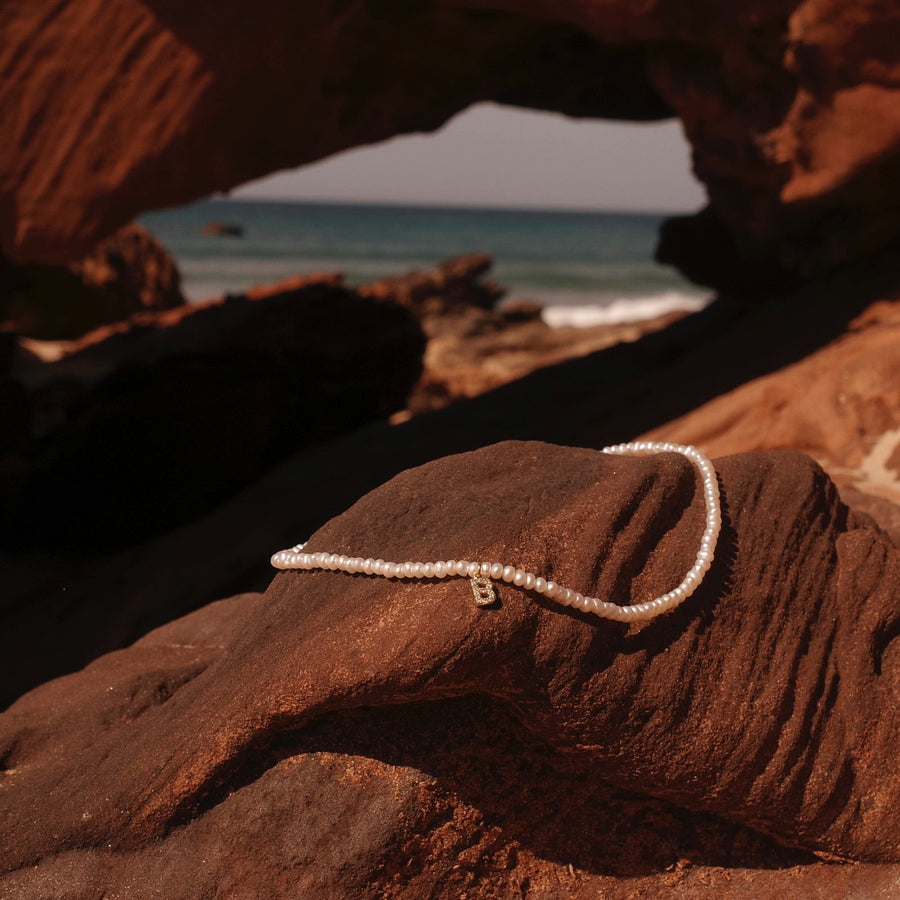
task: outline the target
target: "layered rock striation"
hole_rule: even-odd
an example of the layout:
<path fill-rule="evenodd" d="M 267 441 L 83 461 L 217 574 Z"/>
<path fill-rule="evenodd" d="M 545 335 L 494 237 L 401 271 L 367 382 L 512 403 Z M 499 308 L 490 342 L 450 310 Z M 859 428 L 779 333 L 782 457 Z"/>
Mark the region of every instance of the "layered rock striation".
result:
<path fill-rule="evenodd" d="M 752 834 L 763 831 L 785 844 L 851 859 L 887 862 L 899 859 L 895 707 L 900 686 L 899 621 L 895 600 L 900 554 L 880 531 L 845 507 L 821 469 L 799 453 L 771 452 L 718 459 L 725 523 L 713 568 L 695 595 L 676 611 L 641 627 L 596 620 L 502 583 L 496 608 L 475 608 L 467 581 L 398 582 L 329 572 L 280 574 L 266 593 L 215 604 L 71 675 L 34 690 L 0 717 L 1 805 L 6 826 L 0 887 L 26 899 L 64 881 L 85 895 L 145 884 L 187 897 L 176 875 L 192 866 L 191 885 L 227 884 L 233 892 L 418 897 L 428 884 L 438 897 L 481 882 L 497 897 L 516 896 L 524 877 L 552 886 L 547 896 L 571 896 L 575 886 L 598 889 L 605 874 L 661 877 L 685 855 L 696 863 L 744 865 L 736 875 L 752 894 L 752 869 L 809 864 L 809 855 L 780 850 Z M 692 466 L 676 455 L 631 459 L 531 442 L 508 442 L 406 471 L 312 535 L 310 548 L 399 559 L 482 558 L 508 561 L 619 602 L 641 601 L 676 584 L 692 561 L 702 524 L 702 500 Z M 505 791 L 478 758 L 483 753 L 514 779 L 515 792 Z M 606 783 L 661 799 L 644 805 L 632 794 L 610 794 Z M 668 826 L 683 836 L 662 840 L 640 840 Z M 560 791 L 552 813 L 543 800 L 549 787 Z M 895 867 L 870 874 L 884 885 Z M 817 887 L 839 876 L 820 871 Z M 614 883 L 611 896 L 629 895 Z"/>

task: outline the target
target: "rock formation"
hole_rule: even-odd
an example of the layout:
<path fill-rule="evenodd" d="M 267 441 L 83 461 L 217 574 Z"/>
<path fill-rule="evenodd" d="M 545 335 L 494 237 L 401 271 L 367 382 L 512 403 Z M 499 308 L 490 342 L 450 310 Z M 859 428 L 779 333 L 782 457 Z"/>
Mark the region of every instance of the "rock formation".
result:
<path fill-rule="evenodd" d="M 770 306 L 740 308 L 718 303 L 655 334 L 543 369 L 490 392 L 393 426 L 383 421 L 295 453 L 247 489 L 205 516 L 136 546 L 74 558 L 63 551 L 0 555 L 0 592 L 6 619 L 0 634 L 0 655 L 9 669 L 0 683 L 0 705 L 52 676 L 78 669 L 91 659 L 201 605 L 244 590 L 264 588 L 270 577 L 265 561 L 272 548 L 291 544 L 403 469 L 442 456 L 512 437 L 595 447 L 644 434 L 682 439 L 718 455 L 754 448 L 793 447 L 819 459 L 857 508 L 863 508 L 900 542 L 900 478 L 891 478 L 891 454 L 900 424 L 896 372 L 900 351 L 900 331 L 896 311 L 900 300 L 893 258 L 887 255 L 880 265 L 870 262 L 776 299 Z M 786 402 L 776 428 L 754 418 L 755 404 L 777 397 Z M 27 394 L 4 408 L 27 414 Z M 283 502 L 287 485 L 304 499 L 301 504 Z M 734 421 L 720 411 L 734 408 Z M 781 371 L 787 388 L 778 388 Z M 228 565 L 220 563 L 226 547 Z"/>
<path fill-rule="evenodd" d="M 100 326 L 121 320 L 136 312 L 173 309 L 184 304 L 177 265 L 163 246 L 141 226 L 130 223 L 101 242 L 85 257 L 67 265 L 13 265 L 0 258 L 0 322 L 26 337 L 51 340 L 75 339 Z"/>
<path fill-rule="evenodd" d="M 424 336 L 410 313 L 389 302 L 377 303 L 326 279 L 184 307 L 164 313 L 143 313 L 86 335 L 55 363 L 24 359 L 15 366 L 7 380 L 22 402 L 3 409 L 8 440 L 0 481 L 3 504 L 0 532 L 4 546 L 106 548 L 131 544 L 197 516 L 231 496 L 293 450 L 401 409 L 421 370 Z"/>
<path fill-rule="evenodd" d="M 212 894 L 392 898 L 652 896 L 893 895 L 900 893 L 896 701 L 900 695 L 900 361 L 896 182 L 900 166 L 898 12 L 874 0 L 783 0 L 721 5 L 530 0 L 269 5 L 255 16 L 228 0 L 211 17 L 174 2 L 66 0 L 0 7 L 0 113 L 0 303 L 0 409 L 0 656 L 2 704 L 47 679 L 0 716 L 0 894 L 17 898 Z M 176 204 L 394 134 L 437 128 L 457 111 L 484 99 L 591 117 L 681 119 L 711 204 L 702 214 L 668 224 L 658 255 L 748 303 L 719 303 L 662 331 L 509 382 L 483 362 L 500 333 L 530 342 L 541 325 L 535 308 L 494 309 L 501 290 L 483 278 L 489 260 L 475 258 L 350 292 L 337 277 L 299 280 L 190 309 L 146 310 L 180 304 L 176 270 L 139 230 L 114 231 L 141 211 Z M 589 619 L 501 584 L 497 608 L 474 609 L 466 582 L 398 583 L 327 573 L 270 575 L 267 554 L 315 531 L 311 546 L 405 558 L 474 555 L 513 560 L 626 603 L 677 584 L 696 549 L 700 510 L 693 471 L 678 457 L 627 461 L 536 442 L 487 444 L 512 437 L 595 447 L 642 434 L 694 442 L 718 457 L 726 523 L 713 571 L 685 607 L 640 629 Z M 482 395 L 392 426 L 421 367 L 423 332 L 432 339 L 423 394 Z M 55 346 L 16 336 L 69 338 L 129 313 L 126 321 Z M 149 628 L 191 611 L 121 650 Z"/>
<path fill-rule="evenodd" d="M 649 321 L 603 324 L 591 327 L 550 327 L 542 318 L 543 306 L 534 300 L 516 300 L 498 306 L 506 290 L 487 276 L 494 261 L 488 253 L 476 253 L 448 260 L 434 267 L 359 286 L 360 295 L 390 301 L 409 309 L 420 323 L 428 340 L 423 361 L 423 372 L 408 401 L 406 409 L 393 417 L 394 422 L 490 391 L 541 368 L 596 351 L 623 341 L 630 341 L 675 321 L 682 313 L 665 314 Z"/>
<path fill-rule="evenodd" d="M 245 7 L 234 0 L 220 4 L 213 20 L 179 4 L 124 1 L 112 7 L 94 0 L 69 0 L 50 9 L 45 2 L 7 5 L 1 12 L 0 105 L 3 121 L 16 123 L 0 146 L 0 248 L 14 261 L 67 263 L 143 210 L 181 204 L 268 173 L 401 133 L 434 129 L 474 101 L 491 100 L 582 116 L 645 120 L 678 115 L 693 149 L 695 171 L 709 191 L 711 211 L 704 227 L 746 272 L 768 271 L 774 281 L 835 266 L 895 240 L 900 226 L 893 190 L 900 162 L 898 19 L 894 7 L 872 0 L 789 0 L 728 4 L 523 0 L 417 5 L 318 2 L 265 8 L 248 23 Z M 689 235 L 683 253 L 691 269 L 700 237 Z M 459 47 L 466 47 L 466 65 L 458 65 Z M 724 263 L 717 273 L 732 281 Z"/>
<path fill-rule="evenodd" d="M 779 882 L 766 868 L 790 866 L 793 885 L 896 887 L 899 867 L 823 870 L 804 852 L 781 851 L 746 829 L 768 832 L 784 843 L 852 859 L 892 862 L 900 858 L 896 718 L 888 715 L 900 689 L 899 616 L 893 596 L 900 573 L 900 551 L 843 505 L 823 471 L 801 454 L 775 452 L 718 459 L 725 524 L 714 567 L 695 596 L 677 611 L 640 628 L 596 620 L 500 584 L 498 607 L 478 610 L 463 579 L 404 584 L 338 573 L 280 574 L 265 595 L 243 595 L 207 608 L 26 696 L 0 718 L 3 891 L 28 900 L 63 884 L 73 897 L 149 886 L 175 897 L 195 896 L 213 885 L 235 893 L 371 897 L 459 896 L 467 885 L 488 897 L 520 897 L 525 877 L 556 898 L 609 884 L 609 896 L 632 896 L 609 875 L 642 875 L 662 892 L 669 869 L 676 884 L 689 866 L 743 865 L 735 875 L 746 896 Z M 678 456 L 617 460 L 592 451 L 511 442 L 435 462 L 397 477 L 314 534 L 310 547 L 404 559 L 477 556 L 509 560 L 626 603 L 656 594 L 680 580 L 696 549 L 702 506 L 693 469 Z M 666 801 L 642 801 L 629 790 Z"/>

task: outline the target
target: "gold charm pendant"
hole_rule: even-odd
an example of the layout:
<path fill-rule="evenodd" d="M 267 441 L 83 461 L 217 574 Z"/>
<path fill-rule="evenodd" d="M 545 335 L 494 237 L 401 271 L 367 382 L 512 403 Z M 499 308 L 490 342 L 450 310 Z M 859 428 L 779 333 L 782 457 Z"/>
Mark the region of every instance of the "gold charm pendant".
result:
<path fill-rule="evenodd" d="M 470 579 L 470 582 L 475 600 L 476 606 L 483 607 L 492 605 L 497 600 L 491 578 L 483 576 L 475 576 Z"/>

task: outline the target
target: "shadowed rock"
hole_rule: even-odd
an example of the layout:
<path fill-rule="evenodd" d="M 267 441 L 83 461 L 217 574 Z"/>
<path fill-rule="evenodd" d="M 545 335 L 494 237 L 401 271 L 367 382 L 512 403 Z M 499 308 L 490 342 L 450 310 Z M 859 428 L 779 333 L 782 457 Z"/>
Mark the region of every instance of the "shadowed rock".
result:
<path fill-rule="evenodd" d="M 248 484 L 291 451 L 401 410 L 421 371 L 425 337 L 412 315 L 394 304 L 365 298 L 330 279 L 310 279 L 263 291 L 155 313 L 143 313 L 88 334 L 58 361 L 23 360 L 11 372 L 30 406 L 25 417 L 12 408 L 18 430 L 0 461 L 0 542 L 6 547 L 121 547 L 166 530 L 215 506 Z"/>
<path fill-rule="evenodd" d="M 899 861 L 895 708 L 900 689 L 900 617 L 895 600 L 900 554 L 881 533 L 843 507 L 826 475 L 809 459 L 792 452 L 727 457 L 717 462 L 723 497 L 724 528 L 713 568 L 696 594 L 674 613 L 632 628 L 577 614 L 501 583 L 497 608 L 477 610 L 464 579 L 403 583 L 335 573 L 284 573 L 265 594 L 214 606 L 26 696 L 0 718 L 3 830 L 12 837 L 0 853 L 5 870 L 59 871 L 67 865 L 85 874 L 99 850 L 140 872 L 207 821 L 245 829 L 247 814 L 275 842 L 319 806 L 308 799 L 311 784 L 353 778 L 353 765 L 315 751 L 316 720 L 399 705 L 471 701 L 505 724 L 510 714 L 531 737 L 598 779 L 764 831 L 786 844 L 857 859 Z M 693 559 L 703 522 L 694 470 L 677 455 L 628 460 L 538 443 L 508 442 L 404 472 L 314 534 L 309 548 L 398 559 L 477 558 L 507 560 L 619 603 L 647 599 L 677 584 Z M 405 840 L 403 789 L 375 818 L 344 820 L 348 831 L 379 829 L 382 864 L 392 840 Z M 323 872 L 310 829 L 297 837 L 298 870 Z M 401 749 L 412 735 L 401 715 L 394 739 Z M 284 796 L 296 778 L 297 806 Z"/>
<path fill-rule="evenodd" d="M 161 244 L 141 226 L 132 223 L 121 228 L 94 247 L 87 256 L 66 266 L 40 265 L 15 266 L 0 257 L 0 320 L 23 336 L 47 340 L 69 340 L 78 338 L 95 328 L 124 319 L 136 312 L 169 310 L 184 305 L 179 274 L 175 261 Z"/>

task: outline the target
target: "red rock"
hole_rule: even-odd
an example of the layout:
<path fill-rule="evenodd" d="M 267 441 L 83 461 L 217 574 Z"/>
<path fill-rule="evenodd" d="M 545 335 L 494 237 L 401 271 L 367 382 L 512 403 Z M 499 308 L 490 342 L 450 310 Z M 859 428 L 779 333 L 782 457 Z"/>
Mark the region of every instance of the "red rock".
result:
<path fill-rule="evenodd" d="M 896 722 L 891 714 L 900 684 L 896 590 L 900 552 L 841 504 L 825 474 L 803 455 L 775 452 L 718 459 L 726 525 L 714 568 L 695 596 L 676 612 L 639 629 L 583 617 L 501 584 L 499 608 L 478 610 L 463 579 L 416 585 L 330 573 L 278 575 L 265 597 L 243 596 L 209 608 L 24 697 L 0 718 L 3 767 L 3 888 L 23 898 L 42 896 L 62 882 L 87 895 L 145 883 L 176 897 L 224 886 L 234 894 L 420 896 L 432 885 L 436 896 L 457 896 L 468 886 L 484 896 L 511 897 L 527 876 L 554 898 L 611 885 L 610 896 L 629 896 L 638 875 L 643 886 L 701 888 L 721 864 L 737 864 L 739 886 L 896 886 L 899 867 L 821 868 L 759 839 L 725 824 L 607 789 L 608 782 L 776 835 L 780 841 L 853 859 L 898 860 Z M 623 602 L 655 594 L 678 581 L 696 549 L 701 512 L 693 470 L 677 456 L 627 460 L 535 443 L 506 443 L 404 473 L 314 534 L 310 546 L 394 557 L 479 556 L 512 560 Z"/>
<path fill-rule="evenodd" d="M 0 318 L 24 336 L 48 340 L 75 339 L 100 326 L 119 321 L 138 311 L 168 310 L 184 305 L 177 266 L 163 246 L 141 226 L 133 224 L 125 226 L 101 242 L 85 257 L 66 266 L 6 266 L 0 277 Z"/>
<path fill-rule="evenodd" d="M 412 271 L 398 277 L 384 279 L 361 286 L 359 290 L 362 295 L 391 301 L 410 309 L 427 328 L 453 327 L 453 316 L 475 309 L 491 311 L 507 291 L 490 279 L 484 279 L 493 264 L 493 257 L 487 253 L 474 253 L 447 260 L 430 269 Z"/>
<path fill-rule="evenodd" d="M 764 305 L 743 307 L 719 304 L 642 339 L 547 367 L 489 392 L 395 426 L 383 421 L 295 453 L 240 494 L 180 528 L 124 550 L 88 552 L 76 558 L 62 550 L 0 555 L 0 595 L 6 604 L 5 625 L 0 631 L 0 658 L 7 662 L 7 675 L 0 680 L 0 705 L 49 678 L 81 667 L 99 654 L 137 639 L 146 630 L 238 590 L 261 589 L 269 582 L 265 558 L 273 546 L 287 546 L 351 504 L 355 499 L 403 470 L 445 454 L 468 450 L 510 437 L 596 447 L 647 433 L 670 421 L 676 431 L 678 418 L 758 378 L 782 370 L 792 379 L 792 367 L 805 358 L 823 380 L 821 393 L 810 392 L 809 404 L 791 403 L 791 415 L 827 419 L 835 413 L 830 401 L 816 414 L 813 397 L 830 397 L 825 380 L 854 399 L 823 433 L 843 436 L 828 445 L 846 448 L 841 461 L 811 445 L 796 446 L 786 418 L 778 425 L 787 449 L 806 449 L 819 458 L 843 490 L 859 485 L 847 495 L 893 535 L 900 536 L 892 492 L 869 501 L 879 484 L 855 466 L 900 423 L 872 412 L 893 408 L 882 399 L 897 395 L 893 360 L 900 351 L 887 310 L 897 295 L 896 264 L 891 256 L 881 262 L 853 267 Z M 742 449 L 734 444 L 715 444 L 715 429 L 678 432 L 716 453 Z M 837 339 L 853 320 L 853 365 Z M 304 497 L 303 504 L 284 504 L 287 488 Z M 816 365 L 816 357 L 836 350 L 833 365 Z M 848 368 L 850 383 L 841 388 L 841 365 Z M 738 420 L 735 435 L 755 435 Z M 221 566 L 222 547 L 228 547 L 228 567 Z M 753 408 L 738 411 L 752 422 Z M 15 473 L 5 467 L 4 476 L 15 483 Z M 760 418 L 759 436 L 766 436 L 765 422 Z"/>
<path fill-rule="evenodd" d="M 815 457 L 843 487 L 851 489 L 857 505 L 865 503 L 859 493 L 883 498 L 900 507 L 900 466 L 896 465 L 900 438 L 900 299 L 878 301 L 848 323 L 847 329 L 813 353 L 774 371 L 751 379 L 648 432 L 645 437 L 693 443 L 716 455 L 743 450 L 792 448 Z M 876 501 L 872 511 L 900 538 L 896 512 Z"/>
<path fill-rule="evenodd" d="M 158 533 L 205 512 L 245 486 L 289 452 L 401 409 L 421 370 L 424 337 L 411 314 L 391 303 L 375 303 L 331 281 L 299 283 L 252 298 L 236 296 L 161 313 L 143 313 L 84 337 L 57 362 L 22 367 L 17 380 L 26 387 L 30 413 L 16 440 L 0 463 L 0 492 L 4 497 L 0 534 L 5 547 L 120 547 Z"/>
<path fill-rule="evenodd" d="M 48 14 L 45 3 L 15 4 L 2 10 L 2 121 L 17 123 L 0 148 L 0 246 L 12 260 L 60 263 L 76 258 L 104 236 L 146 209 L 177 205 L 279 170 L 402 133 L 434 129 L 473 102 L 489 99 L 579 116 L 641 120 L 679 116 L 693 149 L 694 169 L 709 193 L 714 219 L 725 227 L 739 257 L 770 269 L 782 267 L 801 276 L 866 254 L 897 237 L 898 213 L 893 199 L 900 131 L 896 10 L 879 1 L 793 0 L 732 4 L 593 2 L 586 0 L 478 0 L 463 7 L 446 2 L 380 16 L 359 0 L 336 6 L 323 2 L 272 8 L 249 24 L 242 3 L 219 3 L 214 23 L 183 6 L 157 10 L 133 0 L 111 7 L 96 0 L 68 0 Z M 465 71 L 446 62 L 466 47 Z"/>
<path fill-rule="evenodd" d="M 473 397 L 520 378 L 536 370 L 630 340 L 663 327 L 679 318 L 680 314 L 663 315 L 648 321 L 586 327 L 549 327 L 542 319 L 543 306 L 535 301 L 519 300 L 497 307 L 506 290 L 486 277 L 494 260 L 489 254 L 479 253 L 448 260 L 428 270 L 415 271 L 358 287 L 360 294 L 382 300 L 389 300 L 409 309 L 419 321 L 427 337 L 423 373 L 409 399 L 407 408 L 391 418 L 394 423 L 405 421 L 412 415 L 439 409 L 462 399 Z"/>

